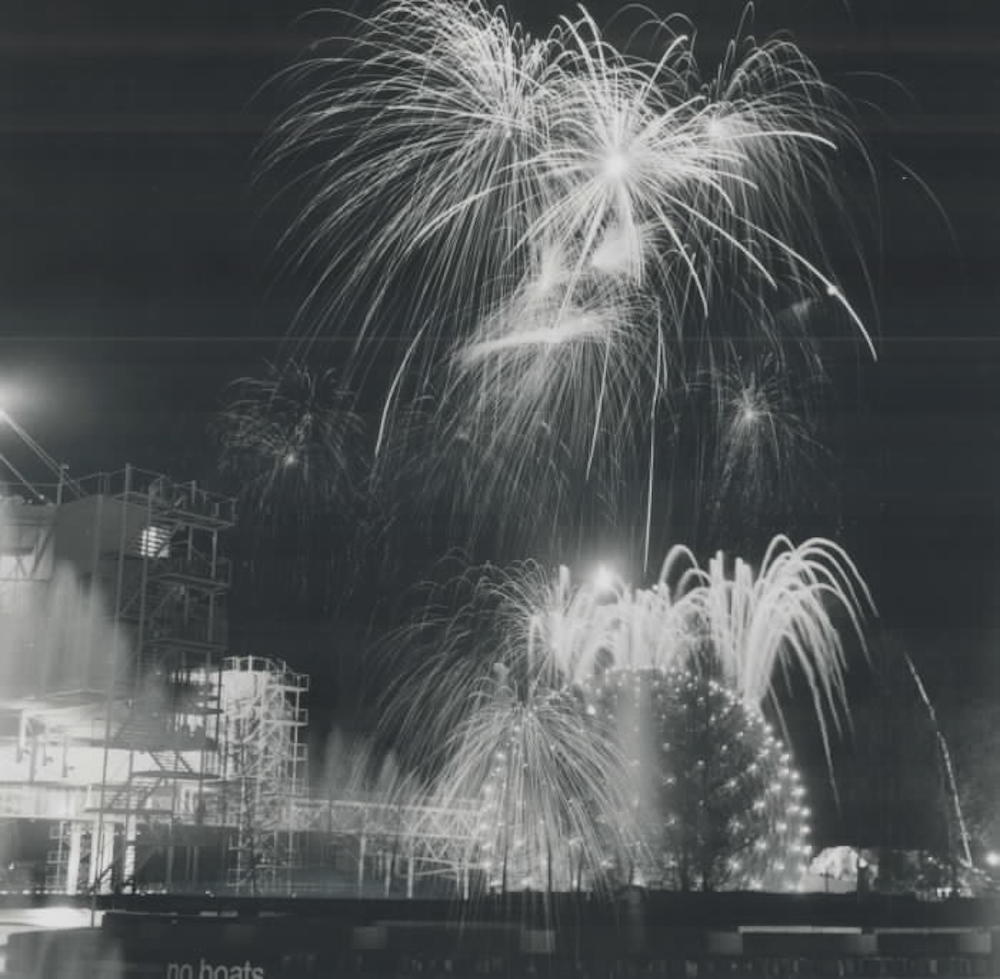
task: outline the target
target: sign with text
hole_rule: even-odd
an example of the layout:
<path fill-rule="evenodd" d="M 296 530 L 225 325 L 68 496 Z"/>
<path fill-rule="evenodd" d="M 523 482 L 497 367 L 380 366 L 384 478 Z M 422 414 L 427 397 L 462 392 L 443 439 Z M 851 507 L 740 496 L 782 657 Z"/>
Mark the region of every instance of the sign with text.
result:
<path fill-rule="evenodd" d="M 187 961 L 177 961 L 166 963 L 165 979 L 266 979 L 267 975 L 264 965 L 256 965 L 248 959 L 241 963 L 231 963 L 209 961 L 202 957 L 195 962 Z"/>

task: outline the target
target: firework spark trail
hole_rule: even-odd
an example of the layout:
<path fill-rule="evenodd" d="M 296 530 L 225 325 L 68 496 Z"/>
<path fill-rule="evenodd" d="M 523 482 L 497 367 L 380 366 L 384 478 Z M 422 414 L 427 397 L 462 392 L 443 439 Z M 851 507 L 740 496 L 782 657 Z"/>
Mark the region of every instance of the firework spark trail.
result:
<path fill-rule="evenodd" d="M 747 703 L 762 706 L 766 699 L 781 714 L 775 688 L 778 670 L 787 678 L 795 665 L 809 686 L 827 760 L 833 771 L 828 716 L 839 733 L 848 714 L 844 677 L 846 662 L 844 645 L 833 617 L 838 610 L 844 616 L 865 650 L 863 617 L 874 610 L 873 600 L 857 568 L 839 545 L 818 537 L 796 546 L 780 535 L 772 540 L 757 572 L 738 557 L 730 571 L 722 552 L 712 559 L 697 600 L 701 605 L 724 676 Z"/>
<path fill-rule="evenodd" d="M 970 839 L 962 808 L 950 752 L 938 722 L 936 712 L 921 678 L 911 657 L 904 652 L 905 662 L 923 703 L 926 708 L 933 727 L 948 781 L 963 849 L 966 865 L 971 868 L 973 864 L 971 852 Z"/>

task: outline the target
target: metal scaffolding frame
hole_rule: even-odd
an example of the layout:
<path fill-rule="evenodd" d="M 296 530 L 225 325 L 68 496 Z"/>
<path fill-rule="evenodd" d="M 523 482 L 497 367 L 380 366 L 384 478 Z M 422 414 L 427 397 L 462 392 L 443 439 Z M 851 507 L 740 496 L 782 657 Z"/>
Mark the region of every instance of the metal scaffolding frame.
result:
<path fill-rule="evenodd" d="M 298 832 L 316 833 L 332 841 L 350 842 L 354 849 L 357 894 L 364 895 L 369 881 L 378 882 L 388 897 L 394 880 L 404 879 L 406 896 L 413 898 L 417 879 L 432 878 L 452 881 L 457 895 L 468 897 L 471 874 L 481 868 L 479 823 L 480 807 L 471 801 L 462 806 L 444 807 L 431 804 L 378 802 L 359 800 L 300 798 L 295 800 L 292 814 L 293 824 Z"/>
<path fill-rule="evenodd" d="M 82 808 L 55 828 L 47 875 L 51 884 L 75 890 L 81 863 L 88 865 L 87 886 L 103 890 L 135 877 L 138 826 L 175 822 L 204 810 L 206 787 L 218 778 L 218 663 L 226 648 L 225 598 L 230 584 L 230 567 L 220 550 L 220 535 L 235 524 L 235 501 L 161 475 L 126 466 L 123 470 L 70 481 L 62 470 L 56 487 L 31 485 L 16 503 L 7 505 L 6 536 L 19 539 L 4 541 L 2 578 L 20 589 L 51 587 L 55 567 L 69 567 L 88 592 L 104 594 L 112 636 L 99 639 L 109 647 L 92 651 L 106 663 L 104 690 L 38 689 L 21 714 L 29 721 L 26 742 L 32 752 L 66 733 L 59 723 L 60 698 L 89 699 L 95 713 L 103 708 L 103 732 L 88 732 L 80 743 L 103 750 L 102 776 L 86 787 Z M 110 773 L 109 760 L 127 756 L 127 772 Z M 17 589 L 3 588 L 5 596 L 16 595 Z M 93 631 L 81 641 L 94 644 Z"/>
<path fill-rule="evenodd" d="M 127 467 L 122 471 L 79 482 L 79 488 L 105 504 L 117 519 L 117 545 L 99 558 L 103 578 L 114 591 L 113 615 L 116 627 L 129 630 L 135 655 L 129 675 L 115 679 L 127 685 L 131 710 L 115 730 L 108 726 L 106 748 L 128 749 L 128 775 L 124 783 L 111 788 L 103 778 L 97 808 L 96 853 L 110 853 L 114 867 L 118 858 L 113 848 L 100 845 L 106 822 L 121 823 L 124 832 L 120 853 L 121 884 L 135 879 L 139 822 L 171 828 L 193 802 L 196 823 L 205 809 L 206 784 L 218 778 L 217 756 L 219 704 L 213 671 L 227 647 L 225 601 L 231 580 L 231 568 L 220 552 L 220 535 L 235 524 L 235 500 L 201 490 L 195 482 L 178 483 L 163 475 Z M 196 846 L 190 871 L 195 881 L 198 875 L 198 850 Z M 107 870 L 103 859 L 97 866 L 97 882 Z M 166 845 L 172 849 L 173 833 L 168 831 Z"/>
<path fill-rule="evenodd" d="M 297 834 L 293 812 L 297 800 L 307 791 L 307 744 L 301 739 L 309 716 L 301 701 L 309 687 L 309 676 L 291 671 L 283 661 L 249 656 L 224 659 L 221 677 L 221 753 L 226 785 L 221 801 L 231 811 L 222 817 L 227 824 L 235 824 L 227 882 L 238 893 L 282 892 L 291 888 L 296 859 Z"/>

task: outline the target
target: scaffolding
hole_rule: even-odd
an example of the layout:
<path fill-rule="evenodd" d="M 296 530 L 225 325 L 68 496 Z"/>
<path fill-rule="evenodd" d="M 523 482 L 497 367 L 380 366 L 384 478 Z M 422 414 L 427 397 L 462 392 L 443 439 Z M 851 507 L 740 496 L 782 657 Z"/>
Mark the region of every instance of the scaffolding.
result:
<path fill-rule="evenodd" d="M 210 787 L 218 778 L 219 665 L 227 643 L 226 597 L 231 581 L 230 565 L 220 551 L 220 536 L 235 524 L 235 500 L 132 467 L 71 481 L 61 467 L 57 485 L 30 484 L 5 460 L 24 485 L 16 496 L 8 489 L 0 500 L 0 610 L 7 615 L 5 624 L 24 624 L 25 635 L 6 638 L 24 648 L 5 660 L 32 665 L 4 683 L 4 710 L 19 717 L 16 760 L 31 759 L 22 777 L 49 817 L 63 816 L 57 796 L 66 788 L 68 748 L 91 781 L 78 787 L 83 803 L 54 826 L 46 874 L 48 885 L 71 891 L 84 884 L 79 867 L 86 867 L 86 886 L 103 891 L 135 880 L 139 829 L 170 848 L 174 824 L 198 822 Z M 0 788 L 12 800 L 24 794 L 23 784 L 14 782 Z M 61 755 L 64 760 L 61 775 L 50 762 Z M 197 846 L 192 874 L 197 879 Z"/>
<path fill-rule="evenodd" d="M 480 837 L 480 807 L 473 801 L 447 807 L 424 803 L 399 803 L 338 799 L 299 798 L 294 805 L 293 820 L 296 830 L 317 833 L 331 841 L 348 844 L 353 848 L 356 894 L 363 897 L 374 884 L 389 897 L 395 880 L 404 880 L 406 897 L 414 898 L 416 881 L 429 878 L 451 882 L 457 895 L 468 898 L 472 875 L 481 868 Z"/>
<path fill-rule="evenodd" d="M 290 891 L 297 861 L 295 803 L 307 793 L 307 747 L 302 738 L 307 722 L 307 711 L 301 702 L 309 687 L 309 676 L 292 672 L 283 661 L 253 657 L 230 657 L 223 661 L 221 679 L 222 713 L 222 763 L 224 767 L 226 790 L 220 799 L 231 811 L 222 817 L 227 824 L 235 824 L 228 870 L 228 885 L 237 893 L 277 893 Z"/>
<path fill-rule="evenodd" d="M 106 748 L 128 751 L 127 777 L 117 786 L 102 778 L 97 800 L 96 852 L 109 855 L 111 867 L 117 867 L 118 855 L 111 846 L 101 847 L 105 823 L 122 826 L 120 884 L 135 883 L 139 824 L 159 829 L 155 839 L 172 850 L 175 824 L 181 820 L 199 822 L 206 808 L 206 787 L 218 778 L 219 689 L 214 672 L 227 646 L 226 596 L 231 582 L 231 566 L 220 550 L 220 535 L 235 524 L 235 500 L 201 490 L 196 483 L 178 483 L 161 474 L 129 468 L 80 483 L 81 499 L 60 509 L 69 513 L 78 506 L 83 519 L 99 517 L 110 510 L 118 541 L 98 559 L 102 577 L 114 594 L 113 610 L 115 625 L 128 630 L 135 654 L 115 683 L 126 685 L 130 710 L 112 731 L 110 710 Z M 195 846 L 190 873 L 197 881 L 199 852 Z M 96 867 L 98 882 L 108 872 L 106 856 Z"/>

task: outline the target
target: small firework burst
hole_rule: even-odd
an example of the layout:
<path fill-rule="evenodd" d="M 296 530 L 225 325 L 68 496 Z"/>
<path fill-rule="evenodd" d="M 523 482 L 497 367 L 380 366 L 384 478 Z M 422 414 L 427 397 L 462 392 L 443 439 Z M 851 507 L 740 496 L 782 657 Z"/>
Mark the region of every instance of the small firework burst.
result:
<path fill-rule="evenodd" d="M 813 432 L 814 424 L 810 415 L 811 399 L 801 391 L 802 382 L 789 383 L 790 368 L 772 356 L 739 358 L 732 366 L 720 368 L 709 383 L 716 409 L 713 473 L 711 483 L 717 511 L 740 513 L 743 522 L 758 520 L 766 514 L 784 517 L 815 467 L 815 460 L 821 452 Z M 817 377 L 817 373 L 808 373 L 811 380 Z"/>
<path fill-rule="evenodd" d="M 295 360 L 282 366 L 268 365 L 262 378 L 242 378 L 231 384 L 231 396 L 217 423 L 224 471 L 240 480 L 241 498 L 250 511 L 266 521 L 307 523 L 342 506 L 356 491 L 363 471 L 362 422 L 354 407 L 354 399 L 341 385 L 333 369 L 316 370 Z"/>

